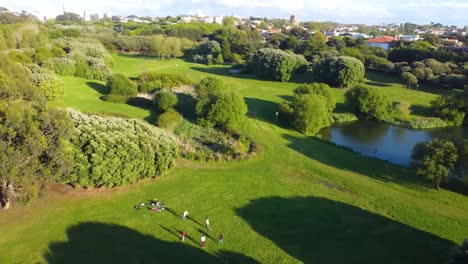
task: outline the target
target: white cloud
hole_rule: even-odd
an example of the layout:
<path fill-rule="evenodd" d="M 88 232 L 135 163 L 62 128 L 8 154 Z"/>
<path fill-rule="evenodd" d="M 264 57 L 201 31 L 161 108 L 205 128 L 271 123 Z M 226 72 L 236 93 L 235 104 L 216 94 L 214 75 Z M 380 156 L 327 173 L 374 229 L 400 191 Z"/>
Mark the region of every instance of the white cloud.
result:
<path fill-rule="evenodd" d="M 187 14 L 228 15 L 238 14 L 248 16 L 286 17 L 290 14 L 294 13 L 298 14 L 302 20 L 312 20 L 362 23 L 405 22 L 427 23 L 432 21 L 449 24 L 468 25 L 468 0 L 337 0 L 117 0 L 19 0 L 0 0 L 0 5 L 13 10 L 39 11 L 52 18 L 62 11 L 62 3 L 68 11 L 82 14 L 84 10 L 88 13 L 100 13 L 128 15 L 132 14 L 139 15 L 162 16 Z"/>

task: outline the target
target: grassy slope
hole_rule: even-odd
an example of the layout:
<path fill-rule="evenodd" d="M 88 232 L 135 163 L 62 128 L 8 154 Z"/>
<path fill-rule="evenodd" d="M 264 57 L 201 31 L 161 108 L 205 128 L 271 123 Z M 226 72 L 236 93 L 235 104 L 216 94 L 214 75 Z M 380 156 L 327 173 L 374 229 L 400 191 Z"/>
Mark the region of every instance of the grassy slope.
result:
<path fill-rule="evenodd" d="M 311 263 L 373 263 L 377 260 L 383 263 L 442 263 L 446 258 L 448 248 L 468 236 L 468 197 L 444 190 L 436 191 L 424 186 L 414 178 L 412 171 L 377 160 L 359 155 L 272 125 L 276 103 L 289 94 L 296 84 L 269 82 L 223 76 L 229 87 L 242 93 L 249 104 L 251 119 L 243 129 L 262 145 L 262 155 L 257 159 L 228 165 L 197 163 L 181 160 L 175 171 L 152 182 L 141 183 L 122 190 L 76 195 L 51 195 L 26 208 L 13 209 L 0 215 L 0 263 L 42 262 L 47 251 L 47 260 L 52 263 L 108 262 L 114 257 L 114 263 L 136 263 L 136 259 L 168 261 L 192 261 L 217 262 L 224 259 L 241 263 L 250 262 L 247 256 L 263 263 L 292 263 L 300 261 Z M 150 112 L 135 107 L 105 103 L 98 100 L 99 94 L 87 85 L 85 80 L 70 77 L 65 79 L 67 86 L 65 99 L 55 105 L 66 105 L 85 111 L 107 111 L 139 118 L 146 118 Z M 175 72 L 187 74 L 196 81 L 211 73 L 225 74 L 223 67 L 209 68 L 176 60 L 165 62 L 156 62 L 119 56 L 114 71 L 135 75 L 142 70 L 155 69 L 164 72 Z M 218 231 L 225 234 L 225 244 L 219 247 L 210 239 L 205 253 L 197 249 L 202 226 L 192 221 L 183 222 L 168 211 L 161 214 L 152 213 L 145 210 L 136 211 L 131 207 L 139 201 L 153 198 L 162 199 L 170 209 L 179 214 L 186 208 L 195 220 L 202 224 L 206 216 L 210 217 L 212 226 L 211 237 L 216 238 Z M 395 87 L 387 87 L 394 100 L 399 98 L 426 106 L 429 100 L 426 95 L 406 90 L 415 96 L 408 96 L 394 91 Z M 179 241 L 176 232 L 183 228 L 195 241 L 187 240 L 183 246 Z"/>

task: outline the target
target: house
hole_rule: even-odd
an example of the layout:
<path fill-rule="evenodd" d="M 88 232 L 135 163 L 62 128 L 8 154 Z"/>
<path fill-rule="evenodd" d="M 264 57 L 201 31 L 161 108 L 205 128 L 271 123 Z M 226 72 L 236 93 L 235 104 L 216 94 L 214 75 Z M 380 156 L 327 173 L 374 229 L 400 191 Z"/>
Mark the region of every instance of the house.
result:
<path fill-rule="evenodd" d="M 371 47 L 378 47 L 383 49 L 384 50 L 389 50 L 392 46 L 396 39 L 394 36 L 383 36 L 379 37 L 370 39 L 366 42 L 366 46 Z"/>
<path fill-rule="evenodd" d="M 221 25 L 223 24 L 223 16 L 216 16 L 213 18 L 213 22 Z"/>
<path fill-rule="evenodd" d="M 208 16 L 200 18 L 200 22 L 207 23 L 213 23 L 214 21 L 214 17 L 210 16 Z"/>
<path fill-rule="evenodd" d="M 396 40 L 412 41 L 415 41 L 420 39 L 419 35 L 408 35 L 398 34 Z"/>
<path fill-rule="evenodd" d="M 190 23 L 194 21 L 195 19 L 191 16 L 181 16 L 179 22 L 184 23 Z"/>

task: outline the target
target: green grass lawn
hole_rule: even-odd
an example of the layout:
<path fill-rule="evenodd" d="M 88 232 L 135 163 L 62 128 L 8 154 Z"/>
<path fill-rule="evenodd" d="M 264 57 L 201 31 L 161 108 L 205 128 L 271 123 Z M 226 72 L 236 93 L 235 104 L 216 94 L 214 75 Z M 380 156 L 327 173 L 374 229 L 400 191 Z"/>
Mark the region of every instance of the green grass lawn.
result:
<path fill-rule="evenodd" d="M 414 171 L 375 159 L 362 156 L 309 137 L 273 125 L 276 104 L 291 95 L 297 83 L 281 83 L 256 80 L 249 76 L 231 76 L 225 66 L 208 67 L 176 60 L 161 62 L 121 55 L 115 57 L 115 72 L 123 72 L 135 76 L 144 69 L 186 74 L 195 81 L 209 75 L 217 75 L 225 81 L 230 88 L 243 94 L 249 106 L 249 119 L 243 130 L 262 146 L 260 156 L 251 160 L 229 164 L 203 163 L 180 160 L 174 171 L 155 180 L 142 182 L 122 189 L 81 191 L 51 191 L 48 196 L 22 208 L 15 208 L 0 214 L 0 263 L 176 263 L 180 262 L 205 263 L 231 262 L 238 263 L 444 263 L 451 247 L 468 237 L 468 198 L 464 195 L 444 190 L 438 191 L 432 189 L 414 176 Z M 144 119 L 151 115 L 150 111 L 126 105 L 107 103 L 100 100 L 102 87 L 79 78 L 67 77 L 65 98 L 52 104 L 91 112 L 106 112 Z M 435 95 L 404 89 L 398 84 L 382 82 L 386 87 L 374 85 L 386 90 L 393 100 L 426 106 Z M 160 214 L 145 209 L 135 210 L 133 205 L 154 198 L 162 200 L 168 209 Z M 199 249 L 200 235 L 207 233 L 207 248 Z M 177 235 L 183 229 L 189 236 L 183 244 Z M 224 245 L 216 245 L 216 238 L 221 231 L 224 235 Z M 188 210 L 190 218 L 185 223 L 180 219 L 183 210 Z M 203 225 L 206 217 L 210 218 L 212 230 L 208 232 Z M 336 89 L 335 94 L 342 96 L 343 91 Z"/>

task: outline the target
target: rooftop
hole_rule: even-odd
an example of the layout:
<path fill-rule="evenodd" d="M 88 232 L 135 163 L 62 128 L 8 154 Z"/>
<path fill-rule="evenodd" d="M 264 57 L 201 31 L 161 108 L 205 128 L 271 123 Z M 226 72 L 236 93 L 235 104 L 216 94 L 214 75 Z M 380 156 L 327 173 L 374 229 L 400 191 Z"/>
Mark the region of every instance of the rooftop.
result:
<path fill-rule="evenodd" d="M 395 41 L 396 40 L 394 36 L 380 36 L 382 37 L 373 38 L 368 40 L 367 42 L 372 43 L 390 43 Z"/>

